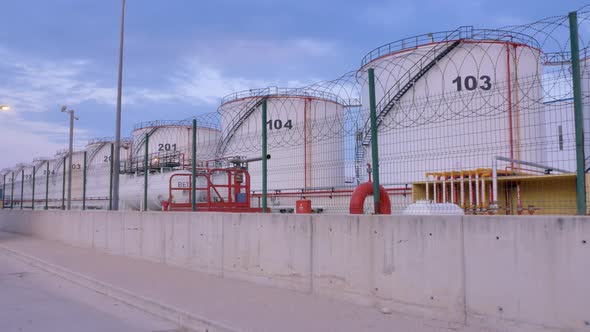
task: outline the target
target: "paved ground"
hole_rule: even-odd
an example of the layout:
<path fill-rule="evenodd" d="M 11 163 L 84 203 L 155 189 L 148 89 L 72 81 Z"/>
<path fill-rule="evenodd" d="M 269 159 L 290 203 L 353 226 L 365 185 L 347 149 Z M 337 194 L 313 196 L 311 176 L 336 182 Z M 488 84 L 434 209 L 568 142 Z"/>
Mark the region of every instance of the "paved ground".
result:
<path fill-rule="evenodd" d="M 146 331 L 171 331 L 178 330 L 171 323 L 165 322 L 138 311 L 112 299 L 76 285 L 13 258 L 0 253 L 0 332 L 13 332 L 86 331 L 90 332 L 107 331 L 135 332 Z"/>
<path fill-rule="evenodd" d="M 142 260 L 104 254 L 88 249 L 68 246 L 55 242 L 0 233 L 0 247 L 34 257 L 134 293 L 162 304 L 171 306 L 238 331 L 279 331 L 283 332 L 320 331 L 397 331 L 406 332 L 469 331 L 462 328 L 452 328 L 445 322 L 421 320 L 397 314 L 384 314 L 374 308 L 365 307 L 276 288 L 267 287 L 239 281 L 219 278 L 205 274 Z M 135 331 L 136 325 L 122 326 L 123 322 L 113 315 L 116 302 L 81 301 L 79 297 L 86 298 L 81 290 L 72 291 L 61 282 L 53 283 L 53 287 L 31 284 L 43 274 L 5 259 L 0 268 L 3 274 L 0 280 L 2 286 L 0 300 L 0 324 L 9 324 L 9 329 L 0 327 L 0 331 L 19 331 L 18 328 L 30 324 L 57 324 L 63 324 L 65 318 L 74 317 L 74 325 L 87 320 L 82 329 L 66 329 L 62 331 L 93 331 L 92 322 L 111 324 L 112 328 L 101 328 L 100 331 Z M 130 321 L 125 313 L 125 324 L 142 321 L 141 316 Z M 20 298 L 16 301 L 6 300 L 5 288 L 12 294 L 8 298 Z M 22 275 L 9 273 L 32 271 L 34 273 Z M 158 330 L 172 329 L 166 326 Z M 8 313 L 7 307 L 15 313 Z"/>

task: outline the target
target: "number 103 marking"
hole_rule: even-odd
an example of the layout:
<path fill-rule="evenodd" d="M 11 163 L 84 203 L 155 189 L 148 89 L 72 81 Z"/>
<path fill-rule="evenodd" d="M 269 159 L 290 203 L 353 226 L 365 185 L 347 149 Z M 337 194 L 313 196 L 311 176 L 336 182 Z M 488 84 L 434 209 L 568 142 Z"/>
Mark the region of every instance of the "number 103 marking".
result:
<path fill-rule="evenodd" d="M 466 76 L 463 80 L 463 76 L 458 76 L 451 82 L 457 84 L 457 91 L 462 91 L 463 87 L 467 90 L 472 91 L 478 88 L 478 79 L 474 76 Z M 486 91 L 492 88 L 491 78 L 487 75 L 480 76 L 480 83 L 479 88 Z"/>

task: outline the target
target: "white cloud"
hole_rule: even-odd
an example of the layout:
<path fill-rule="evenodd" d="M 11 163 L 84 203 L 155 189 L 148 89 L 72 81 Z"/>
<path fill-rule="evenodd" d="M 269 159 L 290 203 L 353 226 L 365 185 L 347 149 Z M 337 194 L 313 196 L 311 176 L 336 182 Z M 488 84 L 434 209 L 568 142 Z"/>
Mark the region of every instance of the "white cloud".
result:
<path fill-rule="evenodd" d="M 93 80 L 89 70 L 94 63 L 84 59 L 75 59 L 60 61 L 51 61 L 28 57 L 0 48 L 0 74 L 9 78 L 0 83 L 0 104 L 9 104 L 13 110 L 7 113 L 0 113 L 0 141 L 11 143 L 0 146 L 0 154 L 10 157 L 0 159 L 0 168 L 13 166 L 17 161 L 31 162 L 34 156 L 50 156 L 59 148 L 63 148 L 67 141 L 68 127 L 53 123 L 35 121 L 35 113 L 46 112 L 56 112 L 63 103 L 72 106 L 91 101 L 103 105 L 114 106 L 116 101 L 115 81 L 110 87 Z M 162 89 L 157 89 L 149 87 L 125 86 L 123 100 L 126 105 L 137 104 L 175 102 L 193 105 L 210 105 L 215 108 L 221 97 L 237 91 L 270 86 L 298 87 L 310 84 L 308 80 L 297 80 L 278 82 L 271 82 L 260 79 L 249 79 L 237 76 L 226 75 L 218 66 L 204 63 L 197 58 L 188 58 L 181 62 L 177 71 L 172 74 Z M 303 54 L 322 56 L 330 54 L 333 50 L 332 46 L 312 40 L 299 39 L 283 45 L 263 41 L 259 46 L 283 59 Z M 90 131 L 76 130 L 76 140 L 80 142 L 89 138 Z M 262 52 L 257 47 L 256 54 Z"/>
<path fill-rule="evenodd" d="M 252 66 L 256 66 L 262 68 L 277 65 L 291 66 L 299 64 L 305 64 L 311 61 L 317 61 L 318 58 L 334 57 L 338 55 L 338 47 L 335 43 L 331 41 L 308 38 L 299 38 L 282 40 L 266 39 L 234 38 L 236 39 L 221 39 L 217 42 L 210 42 L 205 45 L 199 45 L 195 48 L 195 52 L 198 52 L 200 59 L 209 64 L 213 64 L 220 67 L 231 67 L 237 64 L 241 67 Z"/>
<path fill-rule="evenodd" d="M 49 123 L 32 121 L 23 119 L 19 114 L 12 111 L 0 113 L 0 142 L 4 142 L 0 147 L 0 154 L 6 157 L 0 158 L 0 169 L 14 166 L 16 162 L 23 162 L 27 163 L 32 162 L 33 157 L 52 157 L 57 150 L 66 147 L 69 131 L 68 127 Z M 75 129 L 75 137 L 81 141 L 86 141 L 89 137 L 88 131 L 81 129 Z"/>
<path fill-rule="evenodd" d="M 218 102 L 219 98 L 231 93 L 248 89 L 267 86 L 267 82 L 260 80 L 252 80 L 236 77 L 225 77 L 220 70 L 216 68 L 201 64 L 198 60 L 194 59 L 185 61 L 184 65 L 182 70 L 177 72 L 171 79 L 174 85 L 175 95 L 193 103 L 203 103 L 214 104 Z"/>

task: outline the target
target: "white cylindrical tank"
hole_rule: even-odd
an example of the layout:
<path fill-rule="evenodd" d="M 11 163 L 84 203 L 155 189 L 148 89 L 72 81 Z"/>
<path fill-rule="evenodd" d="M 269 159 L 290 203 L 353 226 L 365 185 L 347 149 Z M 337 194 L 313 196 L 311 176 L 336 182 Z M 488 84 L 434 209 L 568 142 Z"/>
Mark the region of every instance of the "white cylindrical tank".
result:
<path fill-rule="evenodd" d="M 192 154 L 192 125 L 186 122 L 170 121 L 154 121 L 137 124 L 132 132 L 133 150 L 132 154 L 135 161 L 142 163 L 145 152 L 145 145 L 146 133 L 149 137 L 148 151 L 151 160 L 158 157 L 178 155 L 182 164 L 186 165 L 190 162 Z M 215 150 L 219 141 L 221 134 L 219 130 L 214 128 L 198 125 L 197 130 L 197 159 L 204 160 L 215 159 Z"/>
<path fill-rule="evenodd" d="M 192 124 L 167 121 L 157 121 L 137 125 L 132 134 L 133 140 L 132 157 L 126 168 L 127 174 L 121 177 L 120 197 L 122 208 L 132 210 L 139 210 L 143 208 L 145 143 L 146 134 L 149 134 L 148 147 L 148 167 L 149 171 L 148 182 L 148 210 L 162 210 L 162 201 L 168 200 L 169 196 L 170 177 L 175 174 L 187 174 L 191 166 L 192 154 Z M 197 140 L 196 153 L 197 165 L 202 166 L 205 161 L 215 159 L 215 152 L 221 135 L 219 129 L 198 125 L 196 135 Z"/>
<path fill-rule="evenodd" d="M 148 154 L 153 155 L 172 153 L 189 153 L 192 139 L 191 134 L 191 126 L 172 121 L 153 121 L 136 125 L 132 133 L 133 145 L 133 158 L 142 161 L 145 154 L 145 143 L 146 135 L 149 135 Z"/>
<path fill-rule="evenodd" d="M 54 158 L 49 161 L 49 188 L 48 209 L 61 209 L 65 203 L 64 201 L 65 197 L 65 187 L 64 183 L 65 179 L 64 174 L 64 169 L 67 165 L 67 150 L 58 150 L 55 155 Z"/>
<path fill-rule="evenodd" d="M 250 90 L 226 96 L 219 109 L 222 119 L 223 138 L 218 153 L 220 157 L 244 156 L 248 158 L 261 157 L 262 151 L 262 114 L 259 102 L 263 96 L 267 101 L 267 113 L 268 153 L 272 156 L 268 163 L 268 191 L 285 190 L 296 190 L 345 186 L 344 138 L 341 131 L 345 108 L 339 98 L 333 95 L 293 89 L 268 88 L 259 90 Z M 262 188 L 261 170 L 262 162 L 255 162 L 248 165 L 251 179 L 251 190 L 259 192 Z"/>
<path fill-rule="evenodd" d="M 13 169 L 14 179 L 14 188 L 11 188 L 12 193 L 13 191 L 14 206 L 20 209 L 21 201 L 25 207 L 27 204 L 26 200 L 30 198 L 30 194 L 31 190 L 28 187 L 28 183 L 29 183 L 27 175 L 31 173 L 32 165 L 24 163 L 20 163 Z"/>
<path fill-rule="evenodd" d="M 1 170 L 0 171 L 0 190 L 2 190 L 2 192 L 0 195 L 0 201 L 3 203 L 0 203 L 0 207 L 4 207 L 8 198 L 6 194 L 10 192 L 10 186 L 11 174 L 10 169 L 6 168 Z"/>
<path fill-rule="evenodd" d="M 16 166 L 11 168 L 7 168 L 2 170 L 3 177 L 3 181 L 5 178 L 4 189 L 5 189 L 4 196 L 4 200 L 6 207 L 10 207 L 11 203 L 14 198 L 14 196 L 18 196 L 18 192 L 15 185 L 16 185 L 18 169 Z"/>
<path fill-rule="evenodd" d="M 10 174 L 11 178 L 10 179 L 11 185 L 10 192 L 12 197 L 13 203 L 13 208 L 17 208 L 20 209 L 21 201 L 26 201 L 26 191 L 31 192 L 26 187 L 27 180 L 23 178 L 26 173 L 26 171 L 30 166 L 30 165 L 24 163 L 20 163 L 14 168 L 13 168 Z M 26 206 L 25 202 L 22 206 Z"/>
<path fill-rule="evenodd" d="M 541 53 L 535 40 L 527 36 L 492 30 L 480 30 L 464 27 L 458 31 L 414 37 L 376 49 L 364 58 L 360 74 L 362 80 L 367 80 L 366 74 L 369 67 L 375 69 L 377 113 L 395 96 L 400 97 L 378 126 L 378 136 L 381 184 L 404 184 L 424 180 L 427 172 L 490 168 L 494 157 L 500 156 L 532 162 L 541 162 L 544 158 L 543 140 L 545 133 L 543 122 L 543 99 L 541 82 L 542 66 L 540 61 Z M 364 85 L 363 105 L 369 105 L 368 85 Z M 371 162 L 370 147 L 366 147 L 365 162 Z"/>
<path fill-rule="evenodd" d="M 89 140 L 86 146 L 87 156 L 87 174 L 86 197 L 86 209 L 108 209 L 109 205 L 110 192 L 110 180 L 112 161 L 112 153 L 114 153 L 114 138 L 97 138 Z M 128 163 L 131 153 L 131 138 L 121 138 L 120 150 L 121 172 L 130 165 Z"/>
<path fill-rule="evenodd" d="M 22 183 L 22 190 L 23 208 L 27 209 L 31 209 L 33 202 L 33 174 L 35 163 L 26 163 L 28 164 L 23 164 L 23 166 L 19 180 L 24 179 Z"/>
<path fill-rule="evenodd" d="M 47 186 L 47 174 L 48 172 L 47 167 L 50 162 L 50 158 L 35 158 L 33 163 L 35 167 L 35 195 L 34 199 L 35 209 L 44 209 L 46 204 L 45 198 L 46 200 Z"/>

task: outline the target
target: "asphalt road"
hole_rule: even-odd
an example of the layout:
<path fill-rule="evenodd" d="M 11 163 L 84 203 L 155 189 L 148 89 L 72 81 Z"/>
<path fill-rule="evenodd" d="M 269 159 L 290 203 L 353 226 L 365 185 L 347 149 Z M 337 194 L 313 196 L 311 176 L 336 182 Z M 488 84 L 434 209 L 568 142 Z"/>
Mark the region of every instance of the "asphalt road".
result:
<path fill-rule="evenodd" d="M 172 324 L 149 315 L 110 298 L 57 277 L 37 268 L 0 253 L 0 332 L 49 332 L 54 331 L 99 332 L 145 332 L 182 331 Z"/>

